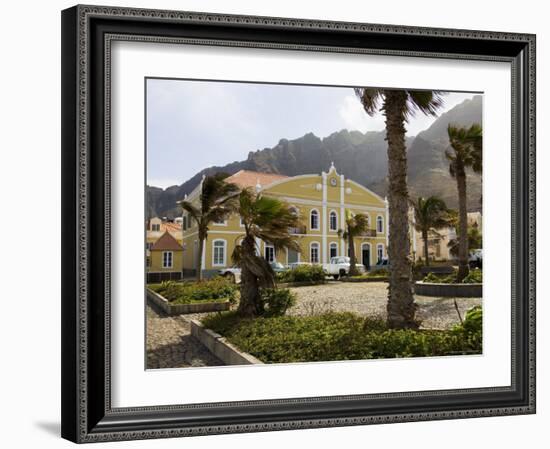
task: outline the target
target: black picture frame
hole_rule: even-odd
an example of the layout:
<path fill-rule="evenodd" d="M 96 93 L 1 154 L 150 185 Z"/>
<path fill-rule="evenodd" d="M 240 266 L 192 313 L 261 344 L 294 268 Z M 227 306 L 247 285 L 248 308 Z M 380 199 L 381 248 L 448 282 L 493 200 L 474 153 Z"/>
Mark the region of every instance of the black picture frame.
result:
<path fill-rule="evenodd" d="M 79 5 L 62 11 L 62 436 L 76 443 L 337 426 L 535 413 L 535 35 L 524 34 L 244 16 Z M 109 109 L 110 43 L 114 39 L 166 42 L 191 41 L 220 45 L 288 49 L 463 59 L 508 61 L 512 70 L 512 255 L 512 345 L 511 386 L 462 390 L 432 391 L 220 403 L 115 409 L 111 407 L 110 372 L 110 120 Z"/>

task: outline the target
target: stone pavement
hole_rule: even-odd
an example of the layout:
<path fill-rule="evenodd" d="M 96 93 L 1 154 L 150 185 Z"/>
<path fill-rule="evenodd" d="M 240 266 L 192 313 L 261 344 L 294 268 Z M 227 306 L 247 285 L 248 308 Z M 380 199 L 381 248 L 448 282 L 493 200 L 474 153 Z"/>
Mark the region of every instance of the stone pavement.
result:
<path fill-rule="evenodd" d="M 217 366 L 224 364 L 202 346 L 195 338 L 190 335 L 190 319 L 198 318 L 199 314 L 174 316 L 168 316 L 162 312 L 147 305 L 147 369 L 192 367 Z"/>

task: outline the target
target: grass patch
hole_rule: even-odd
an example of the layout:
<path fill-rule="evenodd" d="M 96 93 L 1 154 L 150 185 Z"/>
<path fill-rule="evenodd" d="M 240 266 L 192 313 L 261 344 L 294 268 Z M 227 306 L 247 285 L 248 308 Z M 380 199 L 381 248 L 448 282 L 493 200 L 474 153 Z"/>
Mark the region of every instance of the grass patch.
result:
<path fill-rule="evenodd" d="M 267 318 L 241 319 L 233 311 L 210 315 L 202 321 L 205 326 L 224 336 L 242 350 L 253 355 L 265 363 L 283 363 L 411 357 L 436 356 L 481 353 L 481 329 L 459 325 L 448 331 L 422 330 L 392 330 L 387 328 L 384 320 L 362 317 L 349 312 L 337 313 L 328 313 L 316 316 L 284 316 Z M 480 311 L 475 313 L 476 319 L 480 318 Z"/>
<path fill-rule="evenodd" d="M 215 278 L 198 282 L 182 282 L 166 281 L 159 284 L 149 284 L 148 288 L 159 294 L 165 298 L 172 304 L 186 304 L 210 302 L 227 302 L 225 301 L 235 302 L 238 289 L 236 285 L 221 277 L 215 277 Z"/>

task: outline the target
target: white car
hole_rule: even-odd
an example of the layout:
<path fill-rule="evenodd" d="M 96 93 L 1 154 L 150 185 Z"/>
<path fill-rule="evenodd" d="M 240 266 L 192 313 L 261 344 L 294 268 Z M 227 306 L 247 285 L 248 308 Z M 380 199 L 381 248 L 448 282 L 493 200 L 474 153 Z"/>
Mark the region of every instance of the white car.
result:
<path fill-rule="evenodd" d="M 241 269 L 238 267 L 234 266 L 234 267 L 225 268 L 218 270 L 218 273 L 230 281 L 234 283 L 239 283 L 241 279 Z"/>
<path fill-rule="evenodd" d="M 483 253 L 483 249 L 472 249 L 474 250 L 470 250 L 469 256 L 469 260 L 468 261 L 471 268 L 482 268 Z"/>
<path fill-rule="evenodd" d="M 332 276 L 336 279 L 343 276 L 347 276 L 349 274 L 350 266 L 350 258 L 343 256 L 338 256 L 330 259 L 330 264 L 323 264 L 323 269 L 327 275 Z M 364 265 L 360 264 L 356 264 L 356 268 L 359 273 L 365 273 L 365 269 Z"/>

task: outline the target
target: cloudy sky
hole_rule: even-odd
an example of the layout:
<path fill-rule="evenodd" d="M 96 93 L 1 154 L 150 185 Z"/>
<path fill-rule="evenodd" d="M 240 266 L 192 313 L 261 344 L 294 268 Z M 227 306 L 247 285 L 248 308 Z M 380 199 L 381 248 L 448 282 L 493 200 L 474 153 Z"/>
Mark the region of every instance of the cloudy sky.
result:
<path fill-rule="evenodd" d="M 281 138 L 294 139 L 311 132 L 321 138 L 343 129 L 365 131 L 379 131 L 384 129 L 384 116 L 378 112 L 373 118 L 365 113 L 351 88 L 195 81 L 147 79 L 147 184 L 165 188 L 172 185 L 179 185 L 204 168 L 245 159 L 249 152 L 275 146 Z M 406 125 L 408 135 L 412 136 L 429 127 L 435 118 L 418 114 Z M 445 112 L 465 100 L 473 97 L 474 93 L 448 93 L 444 98 L 445 103 L 441 112 Z"/>

